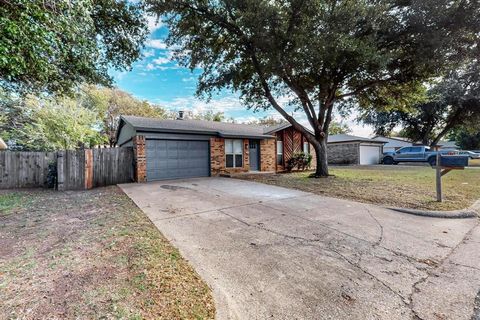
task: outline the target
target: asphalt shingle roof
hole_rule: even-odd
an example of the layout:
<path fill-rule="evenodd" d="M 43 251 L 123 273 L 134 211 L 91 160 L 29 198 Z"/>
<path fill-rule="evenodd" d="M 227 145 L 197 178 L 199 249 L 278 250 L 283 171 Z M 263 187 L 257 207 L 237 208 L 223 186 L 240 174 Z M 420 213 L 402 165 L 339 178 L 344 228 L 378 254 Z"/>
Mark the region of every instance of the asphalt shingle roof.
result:
<path fill-rule="evenodd" d="M 274 136 L 265 133 L 266 127 L 254 125 L 239 124 L 222 122 L 184 119 L 182 120 L 166 120 L 151 118 L 132 116 L 122 116 L 121 118 L 126 122 L 133 126 L 136 130 L 174 132 L 188 132 L 208 134 L 217 134 L 226 137 L 249 137 L 270 138 Z"/>
<path fill-rule="evenodd" d="M 361 137 L 345 134 L 339 134 L 335 135 L 330 135 L 328 138 L 328 143 L 332 143 L 351 142 L 360 142 L 379 143 L 386 143 L 386 141 L 380 141 L 367 138 Z"/>

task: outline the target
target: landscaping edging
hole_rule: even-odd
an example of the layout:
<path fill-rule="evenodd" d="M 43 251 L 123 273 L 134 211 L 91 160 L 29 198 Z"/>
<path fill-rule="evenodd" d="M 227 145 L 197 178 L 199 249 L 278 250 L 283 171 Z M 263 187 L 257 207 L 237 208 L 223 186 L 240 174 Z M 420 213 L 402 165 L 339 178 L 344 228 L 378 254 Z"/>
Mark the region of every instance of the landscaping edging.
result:
<path fill-rule="evenodd" d="M 477 200 L 472 206 L 466 209 L 461 210 L 447 211 L 435 211 L 421 210 L 402 208 L 388 207 L 388 209 L 400 212 L 419 216 L 439 218 L 456 219 L 474 218 L 480 216 L 480 200 Z"/>

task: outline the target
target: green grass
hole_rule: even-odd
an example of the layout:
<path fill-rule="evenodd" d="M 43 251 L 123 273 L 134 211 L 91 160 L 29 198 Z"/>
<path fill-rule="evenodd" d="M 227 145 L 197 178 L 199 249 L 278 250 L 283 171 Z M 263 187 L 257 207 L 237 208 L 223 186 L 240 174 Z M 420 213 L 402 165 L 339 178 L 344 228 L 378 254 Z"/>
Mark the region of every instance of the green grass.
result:
<path fill-rule="evenodd" d="M 466 208 L 473 204 L 480 196 L 480 169 L 467 169 L 463 171 L 457 170 L 451 172 L 443 177 L 443 185 L 445 202 L 441 203 L 436 202 L 435 175 L 435 170 L 427 166 L 356 166 L 354 167 L 330 167 L 330 173 L 333 177 L 319 179 L 309 178 L 310 172 L 289 173 L 273 175 L 251 175 L 244 178 L 265 183 L 292 188 L 314 193 L 333 197 L 349 199 L 361 202 L 379 204 L 377 205 L 434 210 L 450 210 Z"/>
<path fill-rule="evenodd" d="M 16 208 L 18 208 L 22 206 L 22 205 L 26 205 L 26 202 L 28 202 L 27 197 L 22 193 L 7 193 L 3 194 L 0 194 L 0 215 L 6 215 L 10 213 Z"/>

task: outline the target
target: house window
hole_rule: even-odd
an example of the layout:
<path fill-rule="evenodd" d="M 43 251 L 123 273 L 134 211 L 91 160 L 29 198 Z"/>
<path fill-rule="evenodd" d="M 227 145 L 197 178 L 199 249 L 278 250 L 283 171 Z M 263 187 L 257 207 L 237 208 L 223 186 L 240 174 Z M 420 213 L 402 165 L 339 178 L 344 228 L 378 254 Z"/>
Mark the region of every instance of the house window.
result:
<path fill-rule="evenodd" d="M 308 142 L 304 142 L 303 145 L 303 153 L 305 154 L 309 154 L 309 144 Z"/>
<path fill-rule="evenodd" d="M 283 141 L 277 141 L 277 165 L 283 165 Z"/>
<path fill-rule="evenodd" d="M 225 145 L 226 163 L 226 167 L 229 168 L 243 167 L 243 141 L 240 139 L 225 139 Z"/>

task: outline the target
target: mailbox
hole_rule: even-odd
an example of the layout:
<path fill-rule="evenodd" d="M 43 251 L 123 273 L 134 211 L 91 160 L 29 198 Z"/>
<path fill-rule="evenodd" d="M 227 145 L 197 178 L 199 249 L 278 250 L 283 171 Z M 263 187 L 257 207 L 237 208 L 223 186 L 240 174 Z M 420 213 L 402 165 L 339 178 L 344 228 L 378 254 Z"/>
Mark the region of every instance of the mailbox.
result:
<path fill-rule="evenodd" d="M 440 162 L 442 167 L 467 167 L 469 163 L 469 157 L 467 156 L 447 156 L 441 155 L 441 159 Z"/>

